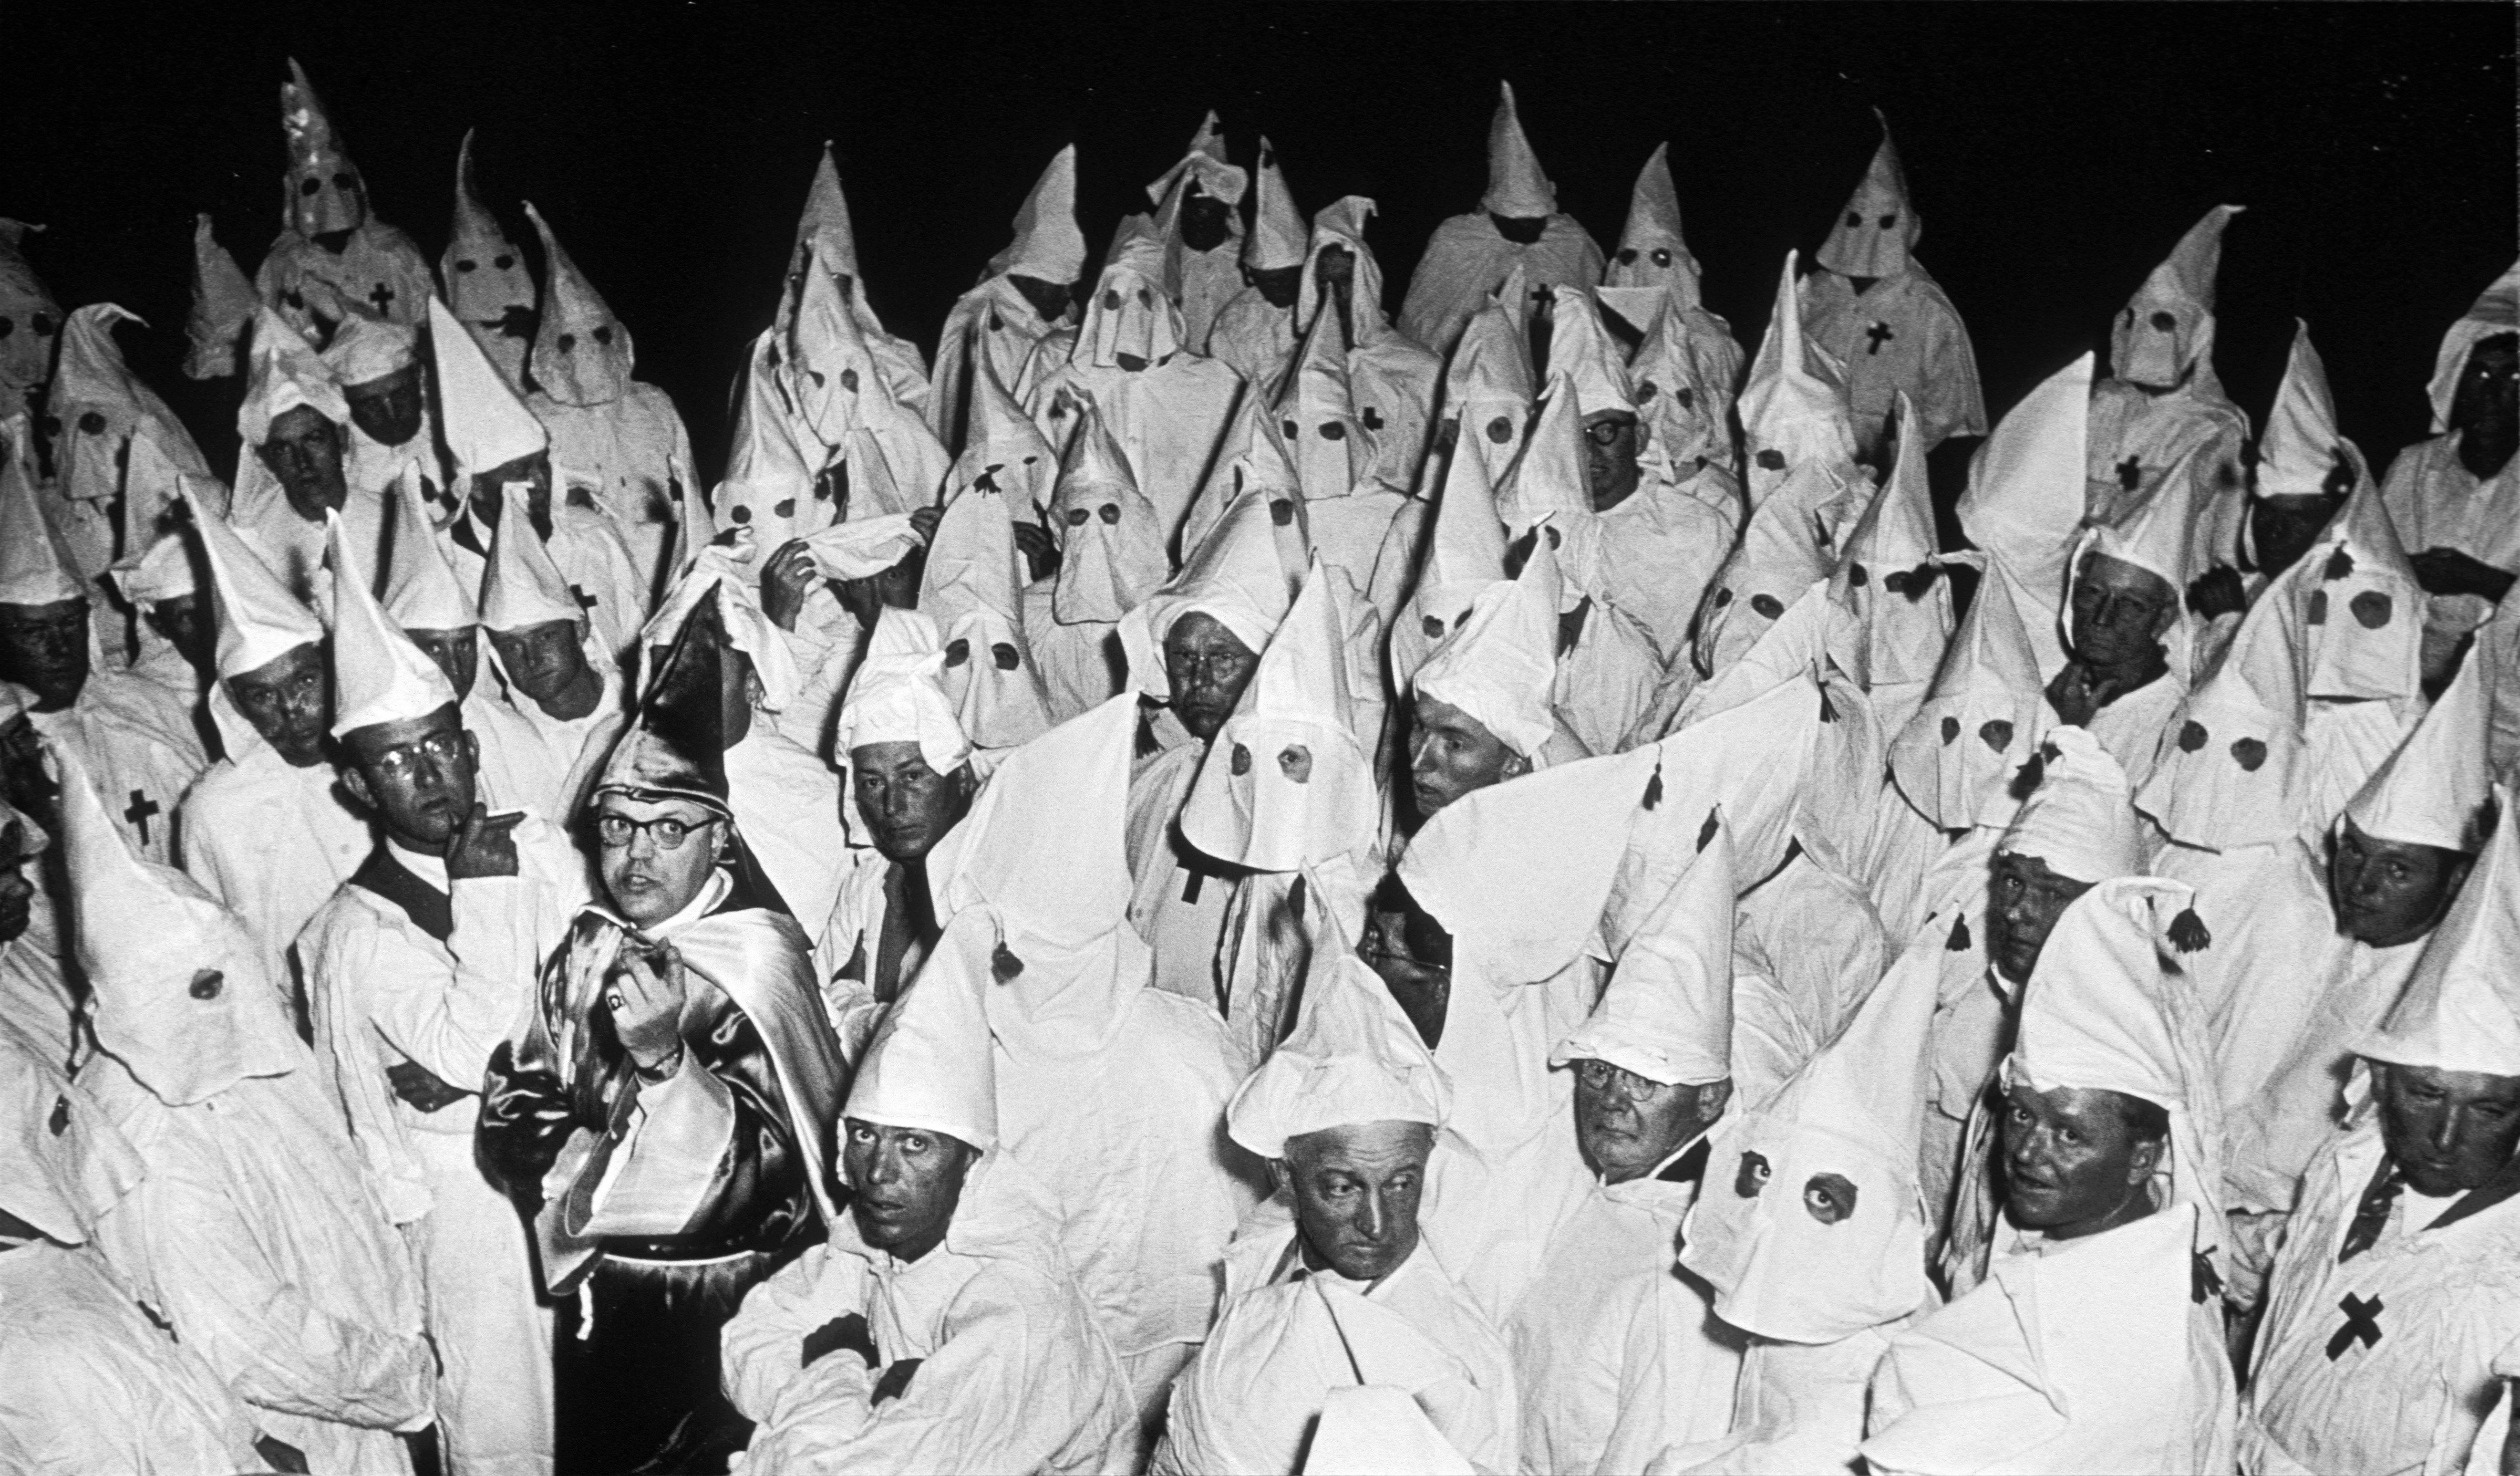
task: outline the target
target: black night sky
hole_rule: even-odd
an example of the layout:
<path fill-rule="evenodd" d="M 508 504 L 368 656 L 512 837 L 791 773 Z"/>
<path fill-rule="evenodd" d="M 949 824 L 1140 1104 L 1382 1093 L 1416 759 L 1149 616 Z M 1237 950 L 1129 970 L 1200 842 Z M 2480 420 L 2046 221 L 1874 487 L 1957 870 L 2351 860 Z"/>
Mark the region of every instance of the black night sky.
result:
<path fill-rule="evenodd" d="M 277 88 L 292 52 L 305 64 L 384 216 L 414 234 L 432 262 L 444 242 L 457 142 L 473 125 L 484 191 L 520 242 L 531 242 L 517 202 L 531 197 L 637 337 L 641 374 L 673 393 L 713 470 L 743 343 L 765 323 L 819 143 L 834 139 L 873 301 L 890 327 L 930 346 L 946 307 L 1007 238 L 1007 220 L 1051 152 L 1080 145 L 1083 225 L 1097 251 L 1213 106 L 1245 164 L 1267 131 L 1305 212 L 1351 191 L 1380 202 L 1375 238 L 1395 306 L 1428 230 L 1477 201 L 1497 77 L 1515 81 L 1527 128 L 1566 208 L 1612 247 L 1638 165 L 1666 138 L 1709 301 L 1754 346 L 1784 250 L 1816 247 L 1873 148 L 1875 105 L 1895 128 L 1926 229 L 1917 253 L 1958 303 L 1975 339 L 1991 412 L 2105 334 L 2109 316 L 2195 217 L 2218 201 L 2248 205 L 2227 242 L 2218 362 L 2234 397 L 2262 419 L 2298 314 L 2326 355 L 2346 428 L 2379 463 L 2427 430 L 2421 391 L 2441 331 L 2516 254 L 2514 11 L 2509 5 L 1408 5 L 996 8 L 677 5 L 126 6 L 15 0 L 6 21 L 15 78 L 0 95 L 0 212 L 49 224 L 28 253 L 66 305 L 115 300 L 156 325 L 126 332 L 131 358 L 186 413 L 215 463 L 232 457 L 235 385 L 190 386 L 175 373 L 188 296 L 191 215 L 202 209 L 249 273 L 279 223 Z"/>

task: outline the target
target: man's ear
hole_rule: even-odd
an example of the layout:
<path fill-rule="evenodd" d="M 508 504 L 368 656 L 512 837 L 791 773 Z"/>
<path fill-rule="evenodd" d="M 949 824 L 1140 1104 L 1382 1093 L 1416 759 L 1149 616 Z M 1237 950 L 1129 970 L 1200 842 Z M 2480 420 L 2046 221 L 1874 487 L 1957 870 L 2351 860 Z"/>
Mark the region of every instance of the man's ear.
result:
<path fill-rule="evenodd" d="M 1710 1124 L 1717 1120 L 1728 1107 L 1732 1095 L 1733 1086 L 1732 1080 L 1728 1078 L 1700 1085 L 1697 1089 L 1696 1117 L 1701 1124 Z"/>
<path fill-rule="evenodd" d="M 959 807 L 968 807 L 975 794 L 978 782 L 972 765 L 968 759 L 955 769 L 950 778 Z"/>
<path fill-rule="evenodd" d="M 2167 1138 L 2138 1141 L 2130 1153 L 2126 1181 L 2131 1185 L 2140 1184 L 2151 1178 L 2157 1170 L 2167 1145 Z"/>
<path fill-rule="evenodd" d="M 1519 753 L 1509 753 L 1500 771 L 1500 780 L 1509 780 L 1531 773 L 1533 765 L 1531 759 Z"/>
<path fill-rule="evenodd" d="M 478 735 L 469 728 L 462 729 L 469 763 L 477 776 L 480 764 Z"/>
<path fill-rule="evenodd" d="M 375 796 L 363 772 L 355 763 L 339 765 L 339 773 L 344 787 L 362 807 L 373 812 L 382 812 L 382 807 Z"/>

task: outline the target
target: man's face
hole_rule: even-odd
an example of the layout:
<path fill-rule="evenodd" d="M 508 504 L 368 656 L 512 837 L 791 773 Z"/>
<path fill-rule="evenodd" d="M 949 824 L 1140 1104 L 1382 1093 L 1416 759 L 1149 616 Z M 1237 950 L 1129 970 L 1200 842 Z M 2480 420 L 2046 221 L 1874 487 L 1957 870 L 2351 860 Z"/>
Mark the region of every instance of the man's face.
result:
<path fill-rule="evenodd" d="M 1419 695 L 1414 699 L 1414 734 L 1409 756 L 1412 790 L 1419 816 L 1429 817 L 1462 796 L 1527 772 L 1531 763 L 1463 711 L 1429 696 Z"/>
<path fill-rule="evenodd" d="M 1180 219 L 1182 241 L 1192 250 L 1204 253 L 1215 249 L 1228 239 L 1232 217 L 1232 208 L 1222 201 L 1206 195 L 1194 182 L 1184 205 Z"/>
<path fill-rule="evenodd" d="M 143 607 L 143 618 L 148 625 L 176 649 L 179 655 L 198 671 L 208 672 L 212 668 L 214 657 L 212 631 L 198 595 L 187 594 L 157 601 Z"/>
<path fill-rule="evenodd" d="M 1517 217 L 1501 215 L 1491 212 L 1488 218 L 1501 237 L 1512 244 L 1528 246 L 1537 243 L 1545 232 L 1550 218 L 1546 215 Z"/>
<path fill-rule="evenodd" d="M 64 710 L 76 700 L 89 674 L 88 607 L 82 598 L 40 605 L 0 604 L 0 678 L 21 684 L 36 692 L 38 710 L 47 712 Z"/>
<path fill-rule="evenodd" d="M 2408 944 L 2427 935 L 2445 915 L 2469 871 L 2473 858 L 2443 848 L 2371 839 L 2347 817 L 2337 833 L 2329 867 L 2329 888 L 2339 932 L 2376 948 Z"/>
<path fill-rule="evenodd" d="M 1588 1166 L 1609 1183 L 1623 1182 L 1645 1176 L 1682 1149 L 1719 1115 L 1730 1094 L 1729 1081 L 1700 1085 L 1660 1084 L 1599 1059 L 1580 1059 L 1572 1063 L 1575 1074 L 1574 1111 L 1579 1150 Z"/>
<path fill-rule="evenodd" d="M 2445 1196 L 2476 1189 L 2508 1163 L 2520 1141 L 2520 1078 L 2373 1062 L 2378 1081 L 2382 1136 L 2391 1158 L 2399 1167 L 2408 1187 L 2427 1196 Z"/>
<path fill-rule="evenodd" d="M 849 1207 L 862 1240 L 904 1260 L 915 1260 L 944 1241 L 970 1165 L 978 1156 L 970 1146 L 947 1134 L 922 1130 L 895 1128 L 851 1118 L 844 1119 L 843 1166 L 854 1194 Z"/>
<path fill-rule="evenodd" d="M 1024 298 L 1044 323 L 1055 323 L 1066 313 L 1074 286 L 1068 283 L 1055 283 L 1019 274 L 1010 273 L 1009 280 Z"/>
<path fill-rule="evenodd" d="M 468 698 L 476 675 L 478 650 L 477 627 L 468 626 L 460 629 L 406 628 L 405 634 L 447 675 L 460 700 Z"/>
<path fill-rule="evenodd" d="M 1235 710 L 1256 668 L 1259 657 L 1215 619 L 1194 611 L 1176 620 L 1164 637 L 1163 647 L 1167 677 L 1173 692 L 1171 706 L 1184 726 L 1202 743 L 1212 739 Z"/>
<path fill-rule="evenodd" d="M 1246 268 L 1245 273 L 1251 284 L 1270 305 L 1282 309 L 1292 307 L 1299 297 L 1302 267 L 1259 269 Z"/>
<path fill-rule="evenodd" d="M 318 642 L 308 642 L 291 649 L 263 666 L 224 681 L 231 700 L 255 730 L 292 766 L 304 768 L 323 761 L 323 741 L 331 719 L 330 684 Z"/>
<path fill-rule="evenodd" d="M 899 863 L 920 860 L 961 819 L 968 802 L 968 766 L 940 776 L 927 763 L 917 742 L 892 741 L 856 746 L 848 752 L 856 802 L 878 853 Z"/>
<path fill-rule="evenodd" d="M 1606 410 L 1589 416 L 1582 425 L 1588 484 L 1596 511 L 1607 511 L 1627 499 L 1636 490 L 1640 478 L 1641 430 L 1637 417 L 1622 411 Z"/>
<path fill-rule="evenodd" d="M 648 801 L 608 792 L 596 801 L 595 823 L 601 874 L 608 894 L 622 916 L 643 927 L 670 919 L 697 899 L 715 867 L 725 819 L 699 803 L 682 798 Z"/>
<path fill-rule="evenodd" d="M 1357 953 L 1376 975 L 1430 1049 L 1440 1041 L 1449 1004 L 1452 942 L 1439 925 L 1407 898 L 1377 895 L 1371 905 Z"/>
<path fill-rule="evenodd" d="M 2014 1224 L 2062 1236 L 2093 1227 L 2141 1194 L 2159 1162 L 2163 1140 L 2138 1138 L 2120 1094 L 2104 1088 L 2058 1088 L 2041 1092 L 2022 1083 L 2007 1089 L 2001 1136 L 2007 1211 Z"/>
<path fill-rule="evenodd" d="M 501 515 L 506 484 L 522 482 L 530 488 L 527 507 L 528 521 L 548 539 L 551 521 L 552 473 L 547 452 L 537 451 L 474 476 L 472 497 L 485 526 L 495 528 Z"/>
<path fill-rule="evenodd" d="M 557 621 L 534 623 L 513 631 L 489 630 L 490 639 L 510 679 L 533 701 L 548 706 L 578 687 L 590 673 L 577 621 Z"/>
<path fill-rule="evenodd" d="M 2152 653 L 2177 615 L 2177 596 L 2166 579 L 2135 565 L 2095 551 L 2086 555 L 2072 595 L 2072 642 L 2075 655 L 2090 665 L 2104 667 L 2140 662 Z"/>
<path fill-rule="evenodd" d="M 321 522 L 326 509 L 339 510 L 347 499 L 341 430 L 310 406 L 299 405 L 276 417 L 259 451 L 262 461 L 281 484 L 292 509 L 308 522 Z"/>
<path fill-rule="evenodd" d="M 2027 982 L 2046 942 L 2063 911 L 2093 885 L 2061 875 L 2039 858 L 2000 852 L 1993 860 L 1988 900 L 1988 957 L 2002 978 L 2017 985 Z"/>
<path fill-rule="evenodd" d="M 0 945 L 12 942 L 24 933 L 31 919 L 31 902 L 34 892 L 34 885 L 25 875 L 24 858 L 0 862 Z M 8 821 L 8 833 L 5 840 L 14 855 L 22 821 Z"/>
<path fill-rule="evenodd" d="M 2507 437 L 2520 419 L 2520 336 L 2501 334 L 2482 340 L 2472 348 L 2454 390 L 2450 424 L 2455 429 L 2489 430 Z"/>
<path fill-rule="evenodd" d="M 834 599 L 869 630 L 878 623 L 882 609 L 916 609 L 918 592 L 922 579 L 925 550 L 919 548 L 906 555 L 900 563 L 874 576 L 858 579 L 832 581 Z"/>
<path fill-rule="evenodd" d="M 386 445 L 402 445 L 418 433 L 426 404 L 421 367 L 416 361 L 365 383 L 342 387 L 354 424 L 370 438 Z"/>
<path fill-rule="evenodd" d="M 1373 1281 L 1396 1269 L 1418 1244 L 1418 1211 L 1433 1132 L 1424 1123 L 1382 1121 L 1328 1129 L 1287 1139 L 1287 1161 L 1301 1235 L 1313 1256 L 1349 1280 Z"/>
<path fill-rule="evenodd" d="M 425 716 L 372 724 L 351 730 L 342 738 L 352 765 L 343 778 L 355 798 L 379 812 L 392 837 L 414 851 L 440 853 L 474 803 L 477 744 L 463 726 L 456 706 L 449 704 Z"/>
<path fill-rule="evenodd" d="M 2249 509 L 2250 529 L 2260 569 L 2271 577 L 2292 567 L 2317 541 L 2340 503 L 2328 496 L 2296 494 L 2252 498 Z"/>

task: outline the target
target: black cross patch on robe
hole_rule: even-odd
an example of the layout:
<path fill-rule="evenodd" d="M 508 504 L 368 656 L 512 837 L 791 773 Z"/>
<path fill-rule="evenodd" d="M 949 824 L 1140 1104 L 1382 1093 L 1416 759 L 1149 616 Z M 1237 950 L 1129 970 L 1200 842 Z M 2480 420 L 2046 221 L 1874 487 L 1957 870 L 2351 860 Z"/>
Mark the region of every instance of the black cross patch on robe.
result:
<path fill-rule="evenodd" d="M 1869 343 L 1868 353 L 1876 356 L 1884 344 L 1895 340 L 1896 334 L 1887 324 L 1876 320 L 1868 327 L 1865 332 Z"/>
<path fill-rule="evenodd" d="M 160 806 L 147 795 L 144 790 L 136 788 L 131 791 L 129 807 L 122 812 L 122 817 L 137 828 L 142 846 L 150 844 L 149 819 L 162 812 Z"/>
<path fill-rule="evenodd" d="M 2383 1335 L 2377 1319 L 2386 1305 L 2376 1296 L 2367 1302 L 2350 1292 L 2338 1304 L 2345 1318 L 2324 1347 L 2328 1361 L 2335 1361 L 2358 1341 L 2367 1348 L 2375 1347 Z"/>

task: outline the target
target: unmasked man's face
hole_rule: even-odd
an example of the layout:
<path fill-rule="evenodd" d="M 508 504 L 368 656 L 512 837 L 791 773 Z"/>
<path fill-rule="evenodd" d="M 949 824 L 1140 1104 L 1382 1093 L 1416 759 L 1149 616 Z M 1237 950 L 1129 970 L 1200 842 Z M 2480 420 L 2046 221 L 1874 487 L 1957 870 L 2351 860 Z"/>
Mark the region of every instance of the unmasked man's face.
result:
<path fill-rule="evenodd" d="M 361 384 L 345 386 L 343 391 L 354 424 L 371 438 L 384 445 L 402 445 L 420 431 L 425 401 L 421 365 L 415 362 Z"/>
<path fill-rule="evenodd" d="M 2427 1196 L 2446 1196 L 2478 1188 L 2509 1162 L 2520 1143 L 2520 1078 L 2390 1064 L 2378 1067 L 2381 1130 L 2390 1156 L 2404 1174 L 2408 1187 Z"/>
<path fill-rule="evenodd" d="M 1422 1123 L 1387 1121 L 1342 1126 L 1288 1139 L 1286 1165 L 1295 1194 L 1297 1219 L 1304 1244 L 1314 1260 L 1351 1280 L 1372 1282 L 1396 1269 L 1416 1248 L 1418 1238 L 1418 1215 L 1433 1130 Z"/>

